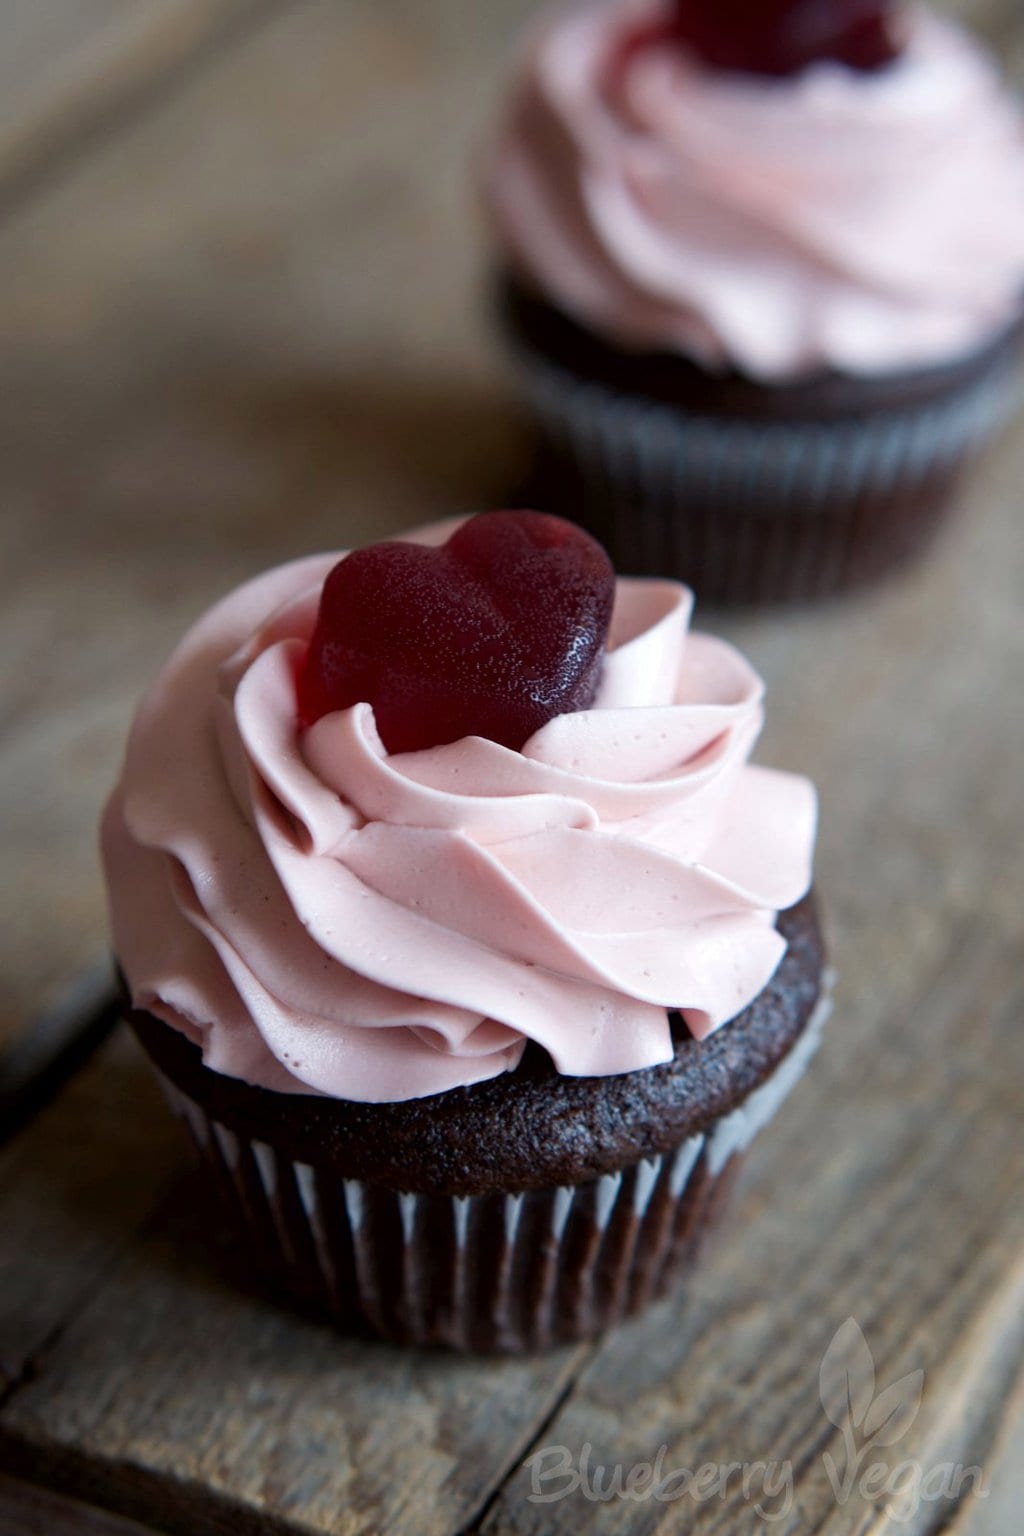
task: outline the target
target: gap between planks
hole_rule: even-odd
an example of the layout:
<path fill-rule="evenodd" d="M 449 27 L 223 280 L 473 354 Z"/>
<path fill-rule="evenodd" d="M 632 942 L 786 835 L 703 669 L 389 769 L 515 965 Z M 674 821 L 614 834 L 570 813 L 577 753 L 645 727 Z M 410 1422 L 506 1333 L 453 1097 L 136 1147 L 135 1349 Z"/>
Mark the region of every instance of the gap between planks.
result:
<path fill-rule="evenodd" d="M 0 1147 L 28 1123 L 88 1061 L 111 1032 L 119 1016 L 109 962 L 100 962 L 76 979 L 56 1006 L 40 1018 L 0 1058 Z"/>
<path fill-rule="evenodd" d="M 152 1536 L 153 1528 L 139 1525 L 77 1501 L 72 1501 L 43 1488 L 11 1478 L 0 1472 L 0 1536 Z"/>
<path fill-rule="evenodd" d="M 966 1500 L 951 1511 L 948 1519 L 938 1527 L 935 1536 L 1005 1536 L 1020 1529 L 1020 1512 L 1024 1504 L 1024 1372 L 1022 1370 L 998 1428 L 986 1469 L 986 1501 Z"/>
<path fill-rule="evenodd" d="M 233 1536 L 306 1536 L 309 1526 L 256 1510 L 193 1480 L 168 1477 L 166 1473 L 72 1450 L 59 1441 L 29 1441 L 9 1432 L 1 1421 L 12 1400 L 46 1370 L 47 1360 L 126 1254 L 116 1249 L 14 1378 L 4 1381 L 0 1370 L 0 1536 L 9 1536 L 4 1517 L 11 1499 L 15 1509 L 34 1509 L 32 1495 L 55 1499 L 53 1513 L 67 1514 L 67 1530 L 95 1531 L 100 1536 Z M 545 1411 L 509 1452 L 507 1464 L 469 1517 L 451 1536 L 477 1536 L 511 1480 L 557 1420 L 576 1387 L 582 1372 L 600 1347 L 600 1340 L 581 1344 L 572 1352 L 567 1378 Z M 173 1190 L 158 1205 L 134 1236 L 137 1242 L 160 1227 L 177 1196 Z M 93 1522 L 77 1527 L 71 1521 L 76 1510 Z M 59 1536 L 65 1526 L 47 1524 L 39 1530 Z M 11 1526 L 11 1536 L 29 1536 L 21 1527 Z"/>
<path fill-rule="evenodd" d="M 871 1310 L 857 1312 L 873 1339 L 877 1327 L 885 1337 L 883 1360 L 888 1367 L 908 1350 L 921 1352 L 941 1391 L 934 1410 L 923 1416 L 912 1448 L 930 1464 L 955 1448 L 957 1459 L 983 1459 L 1004 1411 L 1024 1334 L 1024 1252 L 1017 1246 L 1013 1260 L 997 1272 L 1003 1226 L 995 1208 L 982 1210 L 977 1223 L 961 1233 L 957 1263 L 937 1277 L 912 1305 L 906 1295 L 905 1248 L 893 1235 L 907 1216 L 905 1198 L 920 1202 L 922 1189 L 931 1187 L 935 1170 L 963 1149 L 971 1168 L 986 1156 L 987 1134 L 977 1120 L 976 1096 L 987 1084 L 962 1076 L 946 1077 L 943 1064 L 963 1022 L 976 1034 L 980 1061 L 991 1059 L 1008 1036 L 1013 999 L 992 1011 L 995 1002 L 1006 997 L 1007 970 L 1013 953 L 985 931 L 985 925 L 969 921 L 947 936 L 946 953 L 917 986 L 915 1014 L 927 1019 L 935 1051 L 920 1065 L 924 1076 L 942 1076 L 947 1092 L 934 1095 L 935 1113 L 971 1129 L 968 1143 L 951 1122 L 945 1133 L 931 1127 L 932 1112 L 922 1103 L 915 1112 L 915 1135 L 889 1148 L 880 1163 L 860 1136 L 850 1138 L 864 1165 L 855 1185 L 839 1176 L 835 1187 L 857 1197 L 866 1191 L 887 1189 L 891 1169 L 900 1187 L 877 1214 L 886 1219 L 877 1236 L 889 1230 L 885 1259 L 863 1299 L 871 1298 Z M 689 1434 L 674 1398 L 685 1351 L 688 1377 L 687 1400 L 708 1381 L 707 1358 L 702 1379 L 700 1359 L 725 1347 L 724 1375 L 728 1378 L 731 1358 L 733 1388 L 755 1406 L 778 1398 L 786 1412 L 767 1421 L 773 1431 L 771 1441 L 800 1451 L 801 1491 L 807 1475 L 808 1515 L 817 1501 L 819 1528 L 830 1536 L 868 1531 L 884 1533 L 877 1511 L 851 1507 L 838 1510 L 825 1504 L 821 1496 L 820 1454 L 831 1442 L 815 1402 L 777 1373 L 788 1357 L 785 1339 L 803 1338 L 807 1305 L 814 1301 L 815 1291 L 790 1295 L 786 1286 L 771 1329 L 781 1328 L 783 1341 L 765 1360 L 766 1320 L 744 1315 L 744 1284 L 732 1284 L 732 1309 L 721 1314 L 715 1282 L 709 1278 L 702 1303 L 697 1297 L 697 1335 L 684 1326 L 679 1344 L 666 1331 L 667 1313 L 661 1312 L 591 1351 L 581 1350 L 566 1360 L 551 1383 L 547 1402 L 528 1423 L 522 1423 L 504 1454 L 460 1522 L 444 1528 L 464 1536 L 479 1530 L 510 1536 L 514 1532 L 538 1529 L 523 1498 L 522 1461 L 547 1433 L 566 1435 L 567 1421 L 584 1412 L 588 1437 L 599 1438 L 610 1391 L 618 1412 L 630 1405 L 623 1427 L 638 1410 L 643 1418 L 642 1396 L 669 1394 L 664 1407 L 669 1415 L 655 1434 L 679 1442 L 680 1431 Z M 49 1431 L 57 1419 L 46 1425 L 39 1406 L 8 1428 L 4 1445 L 12 1470 L 134 1517 L 157 1521 L 172 1536 L 221 1536 L 226 1530 L 269 1536 L 294 1536 L 302 1527 L 283 1508 L 270 1515 L 263 1503 L 225 1497 L 223 1481 L 214 1503 L 209 1489 L 189 1475 L 177 1476 L 134 1459 L 137 1449 L 126 1443 L 116 1455 L 111 1438 L 93 1440 L 91 1451 Z M 775 1188 L 780 1168 L 804 1167 L 813 1154 L 805 1148 L 820 1120 L 819 1102 L 841 1083 L 858 1085 L 857 1065 L 873 1055 L 871 1040 L 856 1042 L 856 1020 L 851 1015 L 851 1027 L 822 1060 L 818 1094 L 804 1096 L 802 1117 L 798 1105 L 765 1145 L 748 1188 L 747 1208 L 753 1217 L 758 1213 L 757 1187 Z M 121 1341 L 107 1333 L 132 1305 L 154 1305 L 150 1268 L 155 1278 L 162 1274 L 165 1255 L 160 1249 L 106 1302 L 98 1285 L 99 1310 L 75 1308 L 95 1315 L 84 1327 L 76 1322 L 61 1332 L 70 1336 L 54 1349 L 56 1377 L 81 1371 L 80 1348 L 99 1336 L 108 1340 L 103 1348 L 140 1348 L 142 1358 L 148 1357 L 147 1335 L 126 1334 Z M 813 1285 L 837 1307 L 857 1310 L 859 1280 L 853 1291 L 832 1294 L 833 1274 L 851 1269 L 842 1243 L 832 1241 L 829 1262 Z M 786 1220 L 820 1228 L 832 1198 L 810 1181 L 805 1198 L 792 1194 Z M 187 1351 L 202 1340 L 190 1331 L 188 1285 L 165 1286 L 157 1277 L 156 1303 L 162 1290 L 180 1300 L 184 1328 L 174 1347 Z M 720 1253 L 719 1282 L 740 1262 L 746 1266 L 744 1234 L 735 1231 Z M 877 1085 L 884 1103 L 901 1096 L 907 1071 L 894 1062 Z M 754 1248 L 766 1265 L 769 1285 L 773 1266 L 787 1276 L 784 1248 L 773 1257 L 762 1219 L 762 1233 Z M 718 1419 L 719 1437 L 732 1447 L 736 1408 L 725 1402 Z M 129 1396 L 117 1411 L 133 1421 L 140 1405 Z M 934 1231 L 934 1224 L 910 1235 L 912 1250 L 921 1253 L 920 1237 Z M 966 1218 L 969 1208 L 961 1191 L 953 1219 Z M 725 1529 L 735 1530 L 736 1510 L 722 1510 Z M 819 1359 L 816 1349 L 801 1354 L 804 1363 Z M 859 1112 L 854 1104 L 845 1112 L 860 1124 Z M 165 1234 L 173 1250 L 181 1234 Z M 864 1245 L 864 1224 L 858 1223 L 858 1243 Z M 937 1349 L 942 1340 L 955 1341 L 939 1355 Z M 927 1512 L 933 1526 L 918 1526 L 921 1533 L 934 1527 L 934 1511 Z M 382 1369 L 388 1374 L 395 1368 L 382 1356 Z M 966 1003 L 974 998 L 973 1015 L 965 1015 Z M 744 1361 L 751 1365 L 749 1380 L 743 1377 Z M 700 1418 L 702 1411 L 697 1400 L 690 1407 Z M 151 1231 L 164 1225 L 158 1220 L 147 1223 Z M 291 1355 L 292 1339 L 283 1339 L 287 1354 Z M 873 1247 L 872 1228 L 867 1234 L 869 1252 Z M 806 1121 L 802 1137 L 798 1130 L 801 1118 Z M 245 1329 L 259 1321 L 253 1313 Z M 571 1427 L 565 1443 L 575 1443 Z M 798 1150 L 805 1144 L 803 1166 Z M 363 1366 L 375 1367 L 369 1355 Z"/>
<path fill-rule="evenodd" d="M 118 1521 L 128 1521 L 124 1536 L 145 1531 L 157 1536 L 309 1536 L 312 1527 L 243 1504 L 191 1479 L 172 1478 L 151 1469 L 72 1450 L 60 1442 L 29 1441 L 0 1427 L 0 1536 L 8 1536 L 3 1525 L 5 1478 L 14 1486 L 51 1492 Z M 515 1449 L 506 1468 L 471 1517 L 452 1532 L 452 1536 L 478 1536 L 512 1478 L 556 1420 L 576 1386 L 579 1377 L 598 1345 L 580 1345 L 568 1380 L 542 1418 Z M 0 1400 L 0 1411 L 31 1377 L 27 1375 Z M 121 1526 L 114 1526 L 109 1536 L 120 1536 Z M 97 1536 L 107 1536 L 106 1528 L 100 1525 Z"/>

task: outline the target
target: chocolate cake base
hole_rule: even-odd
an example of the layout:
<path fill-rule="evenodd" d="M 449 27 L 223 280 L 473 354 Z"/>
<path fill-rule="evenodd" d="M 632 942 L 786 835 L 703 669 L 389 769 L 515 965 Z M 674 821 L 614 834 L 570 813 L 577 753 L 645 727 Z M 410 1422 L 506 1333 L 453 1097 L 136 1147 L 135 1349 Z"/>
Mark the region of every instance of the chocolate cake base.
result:
<path fill-rule="evenodd" d="M 405 1103 L 374 1105 L 268 1092 L 209 1071 L 186 1038 L 146 1012 L 127 1015 L 187 1126 L 235 1224 L 253 1249 L 262 1274 L 302 1305 L 348 1329 L 373 1332 L 397 1342 L 512 1353 L 592 1336 L 662 1293 L 696 1252 L 720 1209 L 745 1146 L 776 1110 L 812 1055 L 822 1017 L 823 948 L 815 908 L 810 898 L 779 919 L 790 946 L 771 983 L 744 1013 L 701 1044 L 676 1020 L 674 1060 L 663 1066 L 614 1078 L 561 1078 L 541 1051 L 528 1051 L 518 1071 L 484 1084 Z"/>
<path fill-rule="evenodd" d="M 974 355 L 956 364 L 870 379 L 824 373 L 788 385 L 765 385 L 733 371 L 714 374 L 678 354 L 624 352 L 587 330 L 515 280 L 507 277 L 499 286 L 499 314 L 519 359 L 539 430 L 538 463 L 530 497 L 548 510 L 575 517 L 606 545 L 621 573 L 666 575 L 686 582 L 706 601 L 722 604 L 765 604 L 818 598 L 876 581 L 921 553 L 941 527 L 965 471 L 1018 403 L 1022 321 Z"/>

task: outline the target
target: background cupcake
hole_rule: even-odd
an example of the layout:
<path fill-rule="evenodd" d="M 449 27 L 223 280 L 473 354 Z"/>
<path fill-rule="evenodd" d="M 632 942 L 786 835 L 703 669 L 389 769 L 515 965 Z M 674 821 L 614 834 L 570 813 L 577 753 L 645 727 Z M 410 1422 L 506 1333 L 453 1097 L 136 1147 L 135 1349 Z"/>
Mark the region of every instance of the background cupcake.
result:
<path fill-rule="evenodd" d="M 711 600 L 766 601 L 823 594 L 873 579 L 916 552 L 934 531 L 964 466 L 1014 405 L 1024 266 L 1024 134 L 1021 116 L 986 55 L 959 28 L 923 9 L 867 4 L 651 4 L 585 4 L 562 11 L 540 28 L 527 47 L 489 170 L 487 193 L 500 254 L 502 307 L 543 432 L 545 486 L 608 542 L 621 569 L 678 574 Z"/>
<path fill-rule="evenodd" d="M 762 717 L 762 683 L 731 646 L 688 631 L 690 595 L 675 583 L 618 581 L 590 539 L 554 518 L 500 517 L 487 578 L 458 560 L 459 591 L 445 598 L 453 557 L 392 545 L 369 554 L 386 578 L 360 590 L 393 639 L 363 652 L 382 671 L 370 698 L 343 705 L 320 688 L 345 646 L 331 612 L 336 555 L 286 565 L 231 594 L 187 635 L 141 706 L 102 835 L 116 946 L 137 1031 L 267 1273 L 317 1309 L 399 1340 L 515 1350 L 591 1334 L 660 1292 L 703 1237 L 740 1153 L 800 1075 L 821 1024 L 822 948 L 810 892 L 816 797 L 805 779 L 748 765 Z M 516 746 L 473 732 L 428 745 L 422 734 L 389 751 L 429 673 L 408 674 L 396 631 L 404 624 L 451 671 L 446 632 L 486 590 L 493 617 L 494 576 L 520 600 L 490 635 L 505 656 L 538 633 L 530 602 L 569 614 L 573 654 L 548 652 L 552 675 L 563 681 L 581 656 L 579 619 L 614 598 L 613 615 L 582 626 L 596 643 L 592 682 Z M 567 545 L 568 580 L 550 583 L 551 549 L 533 547 L 537 528 Z M 535 652 L 516 698 L 532 709 L 539 694 Z"/>

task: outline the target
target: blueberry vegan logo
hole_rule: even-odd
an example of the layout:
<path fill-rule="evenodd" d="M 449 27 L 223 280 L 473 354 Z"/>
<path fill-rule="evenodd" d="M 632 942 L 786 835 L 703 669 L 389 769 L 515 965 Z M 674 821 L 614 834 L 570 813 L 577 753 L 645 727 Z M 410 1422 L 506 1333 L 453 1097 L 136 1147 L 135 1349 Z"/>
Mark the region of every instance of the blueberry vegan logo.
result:
<path fill-rule="evenodd" d="M 910 1521 L 923 1503 L 959 1499 L 970 1489 L 979 1497 L 987 1496 L 981 1467 L 944 1463 L 925 1467 L 919 1460 L 905 1459 L 894 1465 L 882 1453 L 897 1445 L 909 1431 L 920 1411 L 924 1388 L 924 1371 L 915 1370 L 876 1393 L 876 1370 L 871 1350 L 858 1323 L 851 1316 L 836 1332 L 822 1360 L 819 1376 L 821 1403 L 828 1418 L 843 1435 L 842 1463 L 827 1450 L 822 1457 L 836 1503 L 845 1504 L 856 1494 L 871 1503 L 883 1500 L 891 1519 Z"/>
<path fill-rule="evenodd" d="M 841 1435 L 841 1450 L 823 1452 L 824 1469 L 836 1504 L 845 1505 L 855 1498 L 884 1509 L 897 1523 L 913 1520 L 923 1504 L 961 1500 L 969 1491 L 982 1498 L 987 1496 L 982 1467 L 949 1463 L 927 1464 L 915 1459 L 895 1460 L 893 1450 L 913 1426 L 921 1409 L 925 1384 L 923 1370 L 914 1370 L 878 1391 L 874 1358 L 860 1326 L 851 1316 L 835 1333 L 820 1365 L 818 1384 L 823 1411 Z M 631 1463 L 599 1456 L 589 1441 L 574 1451 L 565 1445 L 548 1445 L 534 1452 L 523 1465 L 530 1474 L 529 1502 L 547 1504 L 573 1497 L 603 1503 L 638 1501 L 702 1503 L 729 1499 L 747 1504 L 765 1526 L 789 1517 L 797 1494 L 793 1462 L 772 1457 L 744 1462 L 728 1460 L 672 1464 L 668 1445 L 661 1445 L 650 1459 Z"/>

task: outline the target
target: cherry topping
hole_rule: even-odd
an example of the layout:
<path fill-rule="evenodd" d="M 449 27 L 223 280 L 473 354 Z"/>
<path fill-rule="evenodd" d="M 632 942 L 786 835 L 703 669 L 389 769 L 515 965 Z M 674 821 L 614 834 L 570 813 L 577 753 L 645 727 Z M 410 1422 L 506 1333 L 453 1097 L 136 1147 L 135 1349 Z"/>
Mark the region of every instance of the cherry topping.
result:
<path fill-rule="evenodd" d="M 714 68 L 772 76 L 790 76 L 819 61 L 836 61 L 866 73 L 892 62 L 903 49 L 897 18 L 902 0 L 673 0 L 673 13 L 668 22 L 668 33 L 681 39 Z"/>
<path fill-rule="evenodd" d="M 551 717 L 591 706 L 597 690 L 614 597 L 614 572 L 604 549 L 581 529 L 558 518 L 534 512 L 495 512 L 471 518 L 440 548 L 390 541 L 355 551 L 339 562 L 326 578 L 314 633 L 297 684 L 300 724 L 306 728 L 325 714 L 365 701 L 373 706 L 380 737 L 389 752 L 413 751 L 477 734 L 517 750 Z"/>

